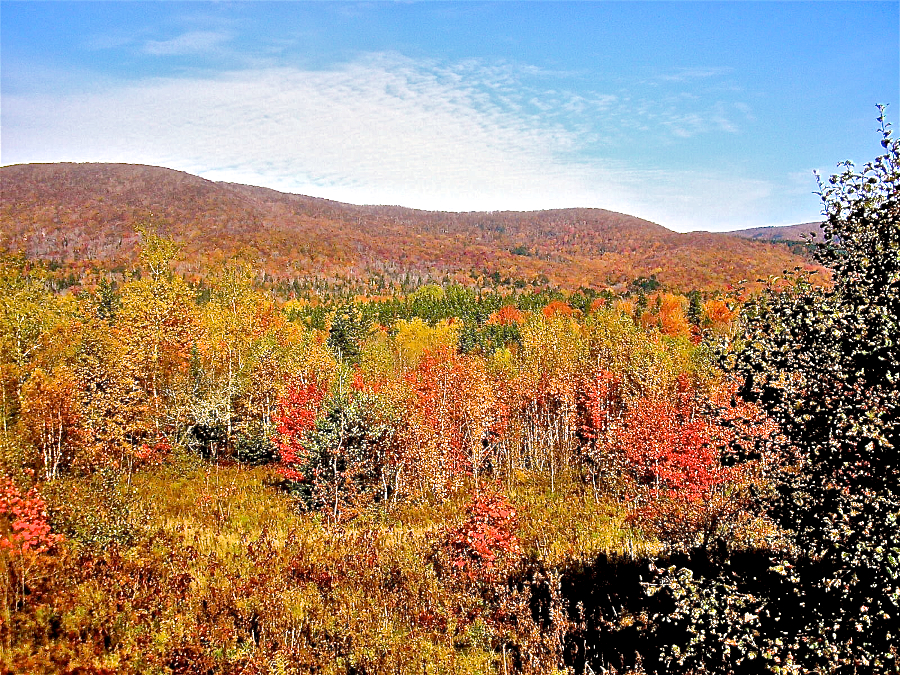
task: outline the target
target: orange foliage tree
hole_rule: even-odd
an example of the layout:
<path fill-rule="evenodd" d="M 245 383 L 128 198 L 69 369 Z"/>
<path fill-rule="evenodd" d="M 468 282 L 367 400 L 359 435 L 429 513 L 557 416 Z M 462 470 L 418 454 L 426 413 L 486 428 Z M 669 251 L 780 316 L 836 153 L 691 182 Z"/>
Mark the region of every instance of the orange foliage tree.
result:
<path fill-rule="evenodd" d="M 511 305 L 506 305 L 501 308 L 490 315 L 486 323 L 490 325 L 496 325 L 507 326 L 521 322 L 524 317 L 523 313 L 515 307 Z"/>
<path fill-rule="evenodd" d="M 33 372 L 21 389 L 21 409 L 19 421 L 25 435 L 36 447 L 40 453 L 42 474 L 46 480 L 56 479 L 71 457 L 72 448 L 81 438 L 81 416 L 79 408 L 75 377 L 69 368 L 61 366 L 49 374 L 40 369 Z"/>
<path fill-rule="evenodd" d="M 471 474 L 477 481 L 494 448 L 490 441 L 488 432 L 497 413 L 496 392 L 478 357 L 463 357 L 444 347 L 426 354 L 405 377 L 414 395 L 409 401 L 415 408 L 410 412 L 419 423 L 425 445 L 415 450 L 416 456 L 412 463 L 417 464 L 423 478 L 439 493 L 459 486 L 464 475 Z"/>
<path fill-rule="evenodd" d="M 723 334 L 729 331 L 736 316 L 737 312 L 731 308 L 725 300 L 718 298 L 714 298 L 707 301 L 703 304 L 703 311 L 705 318 L 704 325 L 715 334 Z"/>
<path fill-rule="evenodd" d="M 673 337 L 689 337 L 691 334 L 690 325 L 685 314 L 685 298 L 669 293 L 662 294 L 659 311 L 659 323 L 661 332 L 665 335 Z"/>

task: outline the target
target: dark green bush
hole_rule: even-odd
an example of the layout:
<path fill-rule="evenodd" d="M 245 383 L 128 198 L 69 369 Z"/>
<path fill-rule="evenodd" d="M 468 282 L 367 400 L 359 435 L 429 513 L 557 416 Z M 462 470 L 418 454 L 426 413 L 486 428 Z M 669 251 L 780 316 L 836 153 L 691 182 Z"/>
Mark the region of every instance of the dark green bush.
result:
<path fill-rule="evenodd" d="M 277 450 L 270 438 L 274 430 L 258 423 L 253 423 L 236 433 L 233 442 L 233 450 L 235 458 L 239 461 L 247 464 L 256 465 L 268 464 L 277 460 L 278 456 Z"/>
<path fill-rule="evenodd" d="M 882 144 L 887 153 L 857 172 L 851 163 L 843 163 L 843 171 L 820 185 L 825 211 L 825 244 L 815 249 L 816 259 L 832 271 L 833 285 L 815 287 L 803 273 L 792 276 L 790 286 L 770 289 L 745 311 L 746 336 L 726 358 L 726 366 L 744 381 L 739 395 L 768 412 L 781 431 L 763 444 L 749 440 L 737 450 L 747 459 L 765 454 L 778 460 L 778 470 L 773 474 L 774 496 L 760 497 L 760 506 L 791 536 L 788 548 L 772 553 L 766 584 L 759 586 L 755 577 L 733 574 L 726 564 L 705 578 L 692 578 L 674 569 L 662 583 L 678 600 L 676 610 L 665 620 L 685 625 L 693 636 L 689 643 L 668 647 L 670 670 L 723 672 L 736 668 L 740 658 L 755 658 L 755 672 L 809 672 L 874 673 L 898 672 L 900 593 L 900 337 L 900 143 L 893 139 L 882 110 Z M 727 661 L 716 656 L 723 643 L 739 648 Z"/>

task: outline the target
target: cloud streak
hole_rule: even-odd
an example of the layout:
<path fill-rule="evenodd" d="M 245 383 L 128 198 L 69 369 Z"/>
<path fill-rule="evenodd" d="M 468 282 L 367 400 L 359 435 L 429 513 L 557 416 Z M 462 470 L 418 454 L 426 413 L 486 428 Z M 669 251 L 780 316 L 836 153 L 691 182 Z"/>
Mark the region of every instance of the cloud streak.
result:
<path fill-rule="evenodd" d="M 583 151 L 631 131 L 623 123 L 668 124 L 675 136 L 733 129 L 723 106 L 713 106 L 705 115 L 666 108 L 639 113 L 630 101 L 610 92 L 584 96 L 524 87 L 523 80 L 536 75 L 509 65 L 486 65 L 473 61 L 453 65 L 419 62 L 394 54 L 375 54 L 330 70 L 306 70 L 294 67 L 252 69 L 205 77 L 148 79 L 94 93 L 71 95 L 19 95 L 5 97 L 3 112 L 3 162 L 100 161 L 154 164 L 187 171 L 215 180 L 242 182 L 356 203 L 385 203 L 437 210 L 524 210 L 573 206 L 597 206 L 649 218 L 676 229 L 737 227 L 757 222 L 774 187 L 763 181 L 742 181 L 695 172 L 639 170 Z M 188 33 L 173 40 L 151 43 L 156 54 L 176 54 L 185 49 L 212 49 L 228 37 L 220 33 Z M 588 123 L 587 117 L 600 117 L 606 125 Z"/>
<path fill-rule="evenodd" d="M 167 56 L 197 54 L 212 51 L 229 41 L 231 36 L 227 33 L 212 31 L 191 31 L 167 40 L 149 40 L 144 43 L 141 51 L 146 54 Z"/>
<path fill-rule="evenodd" d="M 708 68 L 681 68 L 677 69 L 673 72 L 660 76 L 659 79 L 668 82 L 674 82 L 681 83 L 707 79 L 723 75 L 730 72 L 731 68 L 715 67 Z"/>

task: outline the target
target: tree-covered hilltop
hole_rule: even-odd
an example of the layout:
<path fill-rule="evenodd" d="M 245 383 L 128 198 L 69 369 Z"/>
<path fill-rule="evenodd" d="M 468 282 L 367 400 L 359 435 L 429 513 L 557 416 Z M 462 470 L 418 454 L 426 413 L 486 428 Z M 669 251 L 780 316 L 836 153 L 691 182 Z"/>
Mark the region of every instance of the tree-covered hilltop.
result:
<path fill-rule="evenodd" d="M 39 164 L 0 167 L 0 246 L 48 262 L 58 283 L 90 285 L 109 272 L 120 283 L 137 262 L 140 240 L 133 227 L 155 221 L 163 233 L 185 245 L 177 270 L 196 282 L 237 254 L 254 259 L 259 282 L 288 296 L 353 288 L 353 293 L 392 294 L 430 283 L 530 288 L 550 286 L 570 291 L 581 287 L 613 287 L 656 274 L 667 287 L 684 293 L 694 288 L 720 291 L 743 280 L 754 282 L 806 261 L 778 245 L 740 240 L 726 234 L 696 233 L 680 234 L 640 218 L 598 209 L 575 208 L 529 212 L 430 212 L 387 206 L 358 206 L 242 185 L 212 182 L 193 175 L 157 167 L 116 164 Z"/>

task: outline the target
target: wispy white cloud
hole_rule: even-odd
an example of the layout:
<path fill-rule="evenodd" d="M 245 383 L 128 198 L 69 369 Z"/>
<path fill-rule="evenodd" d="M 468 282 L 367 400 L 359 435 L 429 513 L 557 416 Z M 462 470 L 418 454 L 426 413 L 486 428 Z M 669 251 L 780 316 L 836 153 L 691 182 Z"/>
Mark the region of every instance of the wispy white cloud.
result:
<path fill-rule="evenodd" d="M 659 80 L 670 82 L 681 83 L 712 78 L 732 72 L 730 68 L 718 67 L 708 67 L 702 68 L 694 67 L 692 68 L 679 68 L 672 72 L 659 76 Z"/>
<path fill-rule="evenodd" d="M 703 115 L 667 107 L 656 111 L 649 102 L 637 103 L 619 95 L 598 93 L 584 96 L 558 91 L 540 93 L 522 85 L 523 73 L 510 65 L 422 63 L 395 54 L 376 54 L 326 71 L 289 67 L 252 69 L 205 77 L 149 79 L 96 92 L 57 96 L 17 95 L 3 97 L 3 163 L 46 161 L 103 161 L 154 164 L 193 172 L 211 179 L 248 183 L 357 203 L 386 203 L 438 210 L 533 209 L 592 205 L 645 217 L 677 229 L 715 227 L 726 229 L 758 221 L 775 188 L 765 181 L 746 181 L 696 172 L 640 170 L 582 152 L 586 145 L 603 143 L 605 135 L 632 132 L 623 121 L 654 126 L 666 118 L 673 134 L 689 136 L 713 128 L 729 131 L 725 112 L 713 106 Z M 218 33 L 155 46 L 161 54 L 203 45 L 209 48 L 224 38 Z M 587 124 L 584 117 L 602 115 L 608 126 Z"/>
<path fill-rule="evenodd" d="M 196 54 L 214 50 L 231 39 L 229 33 L 213 31 L 190 31 L 167 40 L 147 40 L 142 47 L 143 53 L 154 55 L 179 55 Z"/>

